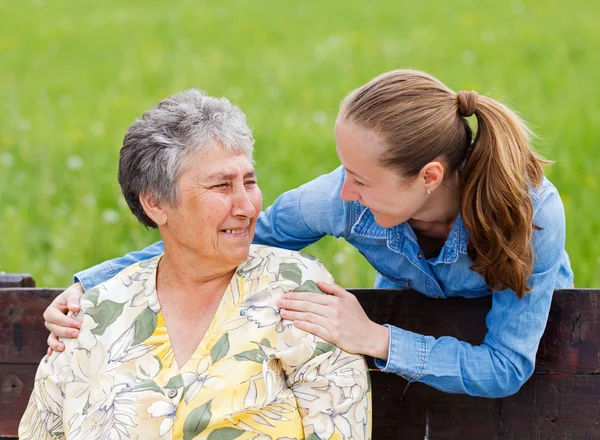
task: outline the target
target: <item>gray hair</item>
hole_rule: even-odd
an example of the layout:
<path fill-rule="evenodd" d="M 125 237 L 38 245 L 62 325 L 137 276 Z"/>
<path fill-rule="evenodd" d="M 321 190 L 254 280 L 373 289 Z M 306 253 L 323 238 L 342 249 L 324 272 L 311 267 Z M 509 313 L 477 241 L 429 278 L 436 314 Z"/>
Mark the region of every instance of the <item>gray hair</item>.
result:
<path fill-rule="evenodd" d="M 174 207 L 178 201 L 177 182 L 179 177 L 188 165 L 188 158 L 195 152 L 204 151 L 219 145 L 234 154 L 244 154 L 252 161 L 254 140 L 244 113 L 226 98 L 215 98 L 207 96 L 205 92 L 195 89 L 192 89 L 173 95 L 161 101 L 130 126 L 124 138 L 120 154 L 118 178 L 124 198 L 132 212 L 143 225 L 157 229 L 156 223 L 147 216 L 139 200 L 140 194 L 149 194 L 159 202 L 165 200 Z"/>

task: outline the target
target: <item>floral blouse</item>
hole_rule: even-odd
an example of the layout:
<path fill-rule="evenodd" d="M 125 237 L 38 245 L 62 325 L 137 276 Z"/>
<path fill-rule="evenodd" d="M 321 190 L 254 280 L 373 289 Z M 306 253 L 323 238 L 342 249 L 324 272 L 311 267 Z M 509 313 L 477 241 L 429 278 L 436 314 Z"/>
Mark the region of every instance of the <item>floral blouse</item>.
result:
<path fill-rule="evenodd" d="M 131 266 L 110 280 L 88 291 L 83 297 L 79 316 L 83 323 L 78 339 L 65 339 L 66 351 L 44 357 L 37 371 L 33 392 L 19 428 L 19 439 L 207 439 L 214 440 L 369 439 L 371 434 L 371 406 L 369 377 L 365 361 L 297 328 L 280 317 L 276 301 L 290 290 L 318 292 L 317 280 L 332 282 L 332 277 L 317 259 L 302 253 L 253 244 L 248 258 L 238 268 L 227 288 L 206 334 L 190 359 L 180 369 L 176 362 L 156 292 L 155 279 L 160 256 Z"/>

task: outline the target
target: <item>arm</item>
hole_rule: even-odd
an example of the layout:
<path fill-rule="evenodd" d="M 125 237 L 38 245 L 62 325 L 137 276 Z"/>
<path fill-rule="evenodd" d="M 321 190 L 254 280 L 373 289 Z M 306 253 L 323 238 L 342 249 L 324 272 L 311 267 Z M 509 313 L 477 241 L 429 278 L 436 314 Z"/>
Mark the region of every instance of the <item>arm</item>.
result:
<path fill-rule="evenodd" d="M 84 292 L 113 277 L 127 267 L 138 262 L 146 260 L 163 253 L 164 247 L 162 241 L 153 244 L 140 251 L 131 252 L 122 257 L 107 261 L 75 274 L 74 279 L 76 283 L 80 282 Z"/>
<path fill-rule="evenodd" d="M 488 397 L 501 397 L 514 394 L 532 374 L 539 342 L 545 328 L 565 241 L 565 225 L 564 212 L 560 198 L 556 192 L 551 192 L 541 205 L 534 219 L 534 223 L 543 229 L 534 231 L 532 239 L 535 263 L 532 275 L 527 279 L 532 290 L 520 301 L 514 292 L 507 290 L 492 294 L 492 307 L 486 318 L 488 332 L 482 344 L 474 346 L 451 337 L 436 338 L 420 335 L 391 326 L 388 362 L 376 359 L 377 366 L 385 371 L 401 375 L 412 381 L 420 381 L 447 392 L 467 394 Z"/>
<path fill-rule="evenodd" d="M 288 385 L 294 393 L 302 418 L 306 440 L 335 438 L 360 440 L 371 438 L 371 399 L 369 374 L 365 359 L 361 356 L 348 353 L 333 345 L 284 321 L 285 326 L 279 342 L 280 356 Z M 302 279 L 308 280 L 332 282 L 332 278 L 319 261 L 314 260 L 303 269 Z"/>
<path fill-rule="evenodd" d="M 347 212 L 349 205 L 340 198 L 339 193 L 345 177 L 344 168 L 340 167 L 330 173 L 319 177 L 293 190 L 286 192 L 279 196 L 273 204 L 260 214 L 255 231 L 254 243 L 294 250 L 299 250 L 317 241 L 326 235 L 341 237 L 345 236 L 347 229 Z"/>
<path fill-rule="evenodd" d="M 63 423 L 63 414 L 64 392 L 66 384 L 74 381 L 74 376 L 70 366 L 76 340 L 71 338 L 66 344 L 66 351 L 58 352 L 45 356 L 41 361 L 37 370 L 33 390 L 18 429 L 19 438 L 23 440 L 49 440 L 66 439 Z"/>
<path fill-rule="evenodd" d="M 48 355 L 52 354 L 52 351 L 64 351 L 64 344 L 58 340 L 59 337 L 74 338 L 78 336 L 80 325 L 77 321 L 64 315 L 69 311 L 74 312 L 79 312 L 79 301 L 84 292 L 111 278 L 132 264 L 149 259 L 164 252 L 163 242 L 157 242 L 140 251 L 131 252 L 123 257 L 107 261 L 74 275 L 75 283 L 56 297 L 44 312 L 45 326 L 51 332 L 47 341 L 49 347 Z"/>

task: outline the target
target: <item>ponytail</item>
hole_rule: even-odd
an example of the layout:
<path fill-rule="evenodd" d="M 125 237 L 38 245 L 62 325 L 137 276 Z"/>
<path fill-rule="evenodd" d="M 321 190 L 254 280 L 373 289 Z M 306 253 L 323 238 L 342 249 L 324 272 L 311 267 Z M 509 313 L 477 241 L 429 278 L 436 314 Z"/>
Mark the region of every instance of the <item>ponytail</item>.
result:
<path fill-rule="evenodd" d="M 542 164 L 549 163 L 535 154 L 530 147 L 531 132 L 514 112 L 491 98 L 480 96 L 476 102 L 477 134 L 460 175 L 460 207 L 462 219 L 470 237 L 467 252 L 473 262 L 472 270 L 482 275 L 487 285 L 495 291 L 511 288 L 520 299 L 531 290 L 526 281 L 533 269 L 534 257 L 531 241 L 533 230 L 533 210 L 529 187 L 538 187 L 543 179 Z M 463 92 L 459 92 L 459 113 L 464 105 Z"/>

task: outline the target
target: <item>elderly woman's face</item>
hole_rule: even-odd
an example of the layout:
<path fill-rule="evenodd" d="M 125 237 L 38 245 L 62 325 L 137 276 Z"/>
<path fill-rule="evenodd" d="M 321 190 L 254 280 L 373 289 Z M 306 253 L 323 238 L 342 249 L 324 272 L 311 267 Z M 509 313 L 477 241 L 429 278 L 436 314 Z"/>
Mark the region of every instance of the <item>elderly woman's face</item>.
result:
<path fill-rule="evenodd" d="M 229 265 L 237 266 L 247 258 L 254 233 L 256 222 L 262 206 L 262 196 L 256 180 L 256 173 L 249 159 L 244 155 L 236 155 L 228 152 L 220 146 L 216 146 L 206 151 L 192 156 L 186 169 L 180 177 L 178 185 L 179 199 L 176 207 L 166 207 L 168 232 L 175 245 L 184 247 L 203 257 Z"/>

